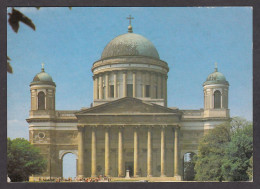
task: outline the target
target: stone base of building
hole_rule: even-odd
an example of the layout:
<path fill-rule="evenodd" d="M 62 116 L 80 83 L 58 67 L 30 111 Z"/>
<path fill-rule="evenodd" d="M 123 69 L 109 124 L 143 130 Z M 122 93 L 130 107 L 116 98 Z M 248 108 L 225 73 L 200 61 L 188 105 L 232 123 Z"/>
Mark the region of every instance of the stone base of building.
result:
<path fill-rule="evenodd" d="M 180 176 L 168 177 L 164 176 L 166 177 L 131 177 L 127 178 L 123 177 L 110 177 L 110 181 L 113 182 L 175 182 L 182 181 L 182 177 Z M 29 182 L 46 182 L 50 181 L 50 178 L 48 177 L 40 177 L 30 176 L 29 178 Z M 53 176 L 52 181 L 55 182 L 56 178 L 54 177 Z M 73 181 L 76 182 L 78 181 Z"/>

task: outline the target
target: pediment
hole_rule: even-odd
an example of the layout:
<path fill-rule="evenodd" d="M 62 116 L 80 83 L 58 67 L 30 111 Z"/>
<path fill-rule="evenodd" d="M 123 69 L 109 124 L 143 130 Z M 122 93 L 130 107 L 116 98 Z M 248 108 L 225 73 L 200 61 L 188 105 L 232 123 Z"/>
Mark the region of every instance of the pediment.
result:
<path fill-rule="evenodd" d="M 176 113 L 179 111 L 176 109 L 171 109 L 166 107 L 151 103 L 135 98 L 130 97 L 126 97 L 120 99 L 103 104 L 84 110 L 77 112 L 76 115 L 91 114 L 133 114 L 158 113 Z"/>

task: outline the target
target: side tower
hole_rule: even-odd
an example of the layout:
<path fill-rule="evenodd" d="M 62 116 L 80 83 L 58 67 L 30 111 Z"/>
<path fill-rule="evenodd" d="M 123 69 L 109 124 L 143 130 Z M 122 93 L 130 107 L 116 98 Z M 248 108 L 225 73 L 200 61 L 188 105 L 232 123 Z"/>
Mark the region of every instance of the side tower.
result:
<path fill-rule="evenodd" d="M 217 65 L 215 65 L 215 71 L 209 75 L 203 85 L 204 93 L 204 117 L 218 117 L 225 118 L 229 117 L 228 100 L 228 96 L 229 84 L 224 75 L 218 71 Z"/>
<path fill-rule="evenodd" d="M 47 73 L 45 71 L 43 65 L 41 71 L 41 72 L 36 75 L 30 85 L 31 97 L 31 103 L 30 118 L 42 116 L 42 117 L 46 117 L 51 118 L 55 117 L 55 95 L 56 85 L 53 81 L 51 76 Z"/>

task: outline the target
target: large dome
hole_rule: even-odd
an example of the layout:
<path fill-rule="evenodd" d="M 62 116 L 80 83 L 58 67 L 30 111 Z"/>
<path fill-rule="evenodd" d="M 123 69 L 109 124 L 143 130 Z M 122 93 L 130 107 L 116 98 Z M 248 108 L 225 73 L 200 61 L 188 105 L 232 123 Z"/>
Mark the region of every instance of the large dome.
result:
<path fill-rule="evenodd" d="M 149 40 L 142 36 L 138 34 L 132 33 L 126 33 L 115 38 L 108 43 L 103 52 L 101 58 L 102 59 L 113 57 L 124 56 L 144 56 L 151 57 L 159 59 L 159 55 L 154 45 Z"/>

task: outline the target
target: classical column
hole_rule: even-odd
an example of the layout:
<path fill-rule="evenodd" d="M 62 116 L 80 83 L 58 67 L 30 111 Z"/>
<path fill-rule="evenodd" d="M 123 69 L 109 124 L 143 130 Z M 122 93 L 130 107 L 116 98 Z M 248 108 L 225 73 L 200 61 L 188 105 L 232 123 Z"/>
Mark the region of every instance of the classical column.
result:
<path fill-rule="evenodd" d="M 152 128 L 150 127 L 148 127 L 147 138 L 147 176 L 150 177 L 152 176 Z"/>
<path fill-rule="evenodd" d="M 165 175 L 165 126 L 161 126 L 161 177 L 164 177 Z"/>
<path fill-rule="evenodd" d="M 106 74 L 105 79 L 105 98 L 108 99 L 109 97 L 109 79 L 108 74 Z"/>
<path fill-rule="evenodd" d="M 117 90 L 117 72 L 114 72 L 114 98 L 117 98 L 118 97 Z"/>
<path fill-rule="evenodd" d="M 174 176 L 179 176 L 179 128 L 176 127 L 174 130 L 174 137 L 175 135 L 174 140 Z"/>
<path fill-rule="evenodd" d="M 161 95 L 162 91 L 161 93 L 162 89 L 161 91 L 162 87 L 161 82 L 161 76 L 159 73 L 157 76 L 157 81 L 158 85 L 157 83 L 158 93 L 158 99 L 161 99 L 162 97 L 162 93 Z"/>
<path fill-rule="evenodd" d="M 162 98 L 165 99 L 165 86 L 166 88 L 165 83 L 165 76 L 163 75 L 161 75 L 161 78 L 162 82 L 161 80 L 162 84 Z"/>
<path fill-rule="evenodd" d="M 126 79 L 127 75 L 126 76 L 127 72 L 125 70 L 123 73 L 123 97 L 126 97 L 127 95 L 127 83 Z"/>
<path fill-rule="evenodd" d="M 168 76 L 166 74 L 165 79 L 165 105 L 167 108 L 167 82 Z"/>
<path fill-rule="evenodd" d="M 136 128 L 138 127 L 134 128 L 134 177 L 139 177 L 138 173 L 139 169 L 138 162 L 138 128 Z"/>
<path fill-rule="evenodd" d="M 103 79 L 101 74 L 99 77 L 99 99 L 103 99 Z"/>
<path fill-rule="evenodd" d="M 134 70 L 133 75 L 133 97 L 136 97 L 136 73 Z"/>
<path fill-rule="evenodd" d="M 118 177 L 122 177 L 124 176 L 123 169 L 123 141 L 122 134 L 123 130 L 122 132 L 123 128 L 121 127 L 119 127 L 118 136 Z"/>
<path fill-rule="evenodd" d="M 93 89 L 93 97 L 95 101 L 97 98 L 97 77 L 95 76 L 93 76 L 93 82 L 94 80 Z"/>
<path fill-rule="evenodd" d="M 106 127 L 105 130 L 105 175 L 108 176 L 110 175 L 109 171 L 110 167 L 110 150 L 109 143 L 110 145 L 109 136 L 109 127 Z"/>
<path fill-rule="evenodd" d="M 83 127 L 78 127 L 78 176 L 79 178 L 83 178 L 85 176 L 84 173 L 85 170 L 83 169 L 85 168 L 84 161 L 85 163 L 84 154 L 84 140 L 85 128 Z"/>
<path fill-rule="evenodd" d="M 96 177 L 96 128 L 94 127 L 92 127 L 92 134 L 91 149 L 91 177 Z"/>

